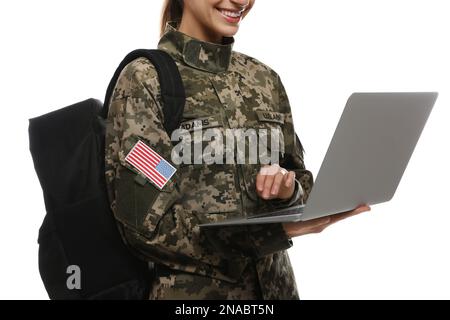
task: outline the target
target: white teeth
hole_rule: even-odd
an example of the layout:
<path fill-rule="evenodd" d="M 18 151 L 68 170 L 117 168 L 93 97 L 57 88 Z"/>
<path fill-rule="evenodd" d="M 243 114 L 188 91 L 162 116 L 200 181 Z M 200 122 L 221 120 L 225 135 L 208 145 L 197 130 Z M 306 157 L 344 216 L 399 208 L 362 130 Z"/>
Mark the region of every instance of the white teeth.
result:
<path fill-rule="evenodd" d="M 235 12 L 224 10 L 220 10 L 221 13 L 226 16 L 236 18 L 241 16 L 241 12 Z"/>

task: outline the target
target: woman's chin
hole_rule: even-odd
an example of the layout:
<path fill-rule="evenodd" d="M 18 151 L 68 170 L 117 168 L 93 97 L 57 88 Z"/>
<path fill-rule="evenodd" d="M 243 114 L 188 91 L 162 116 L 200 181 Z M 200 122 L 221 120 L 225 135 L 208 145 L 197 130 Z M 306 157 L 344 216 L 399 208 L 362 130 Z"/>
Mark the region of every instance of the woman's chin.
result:
<path fill-rule="evenodd" d="M 226 24 L 228 25 L 220 24 L 216 29 L 218 34 L 222 35 L 224 37 L 232 37 L 237 33 L 239 29 L 239 25 L 234 25 Z"/>

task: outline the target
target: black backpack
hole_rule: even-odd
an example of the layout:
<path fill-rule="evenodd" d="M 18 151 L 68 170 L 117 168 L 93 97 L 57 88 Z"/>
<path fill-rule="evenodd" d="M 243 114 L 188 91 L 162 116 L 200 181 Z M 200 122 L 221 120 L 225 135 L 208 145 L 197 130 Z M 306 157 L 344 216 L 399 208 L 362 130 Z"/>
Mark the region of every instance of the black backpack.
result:
<path fill-rule="evenodd" d="M 151 278 L 151 263 L 140 259 L 124 243 L 110 207 L 106 186 L 104 159 L 105 137 L 105 122 L 108 112 L 108 104 L 120 72 L 128 63 L 137 58 L 144 57 L 150 60 L 158 72 L 165 119 L 164 126 L 169 135 L 179 126 L 185 102 L 184 88 L 177 66 L 169 54 L 160 50 L 139 49 L 128 54 L 120 64 L 108 86 L 104 104 L 92 98 L 29 120 L 29 148 L 33 158 L 34 166 L 42 188 L 47 213 L 39 231 L 39 270 L 50 299 L 146 299 L 149 293 Z"/>

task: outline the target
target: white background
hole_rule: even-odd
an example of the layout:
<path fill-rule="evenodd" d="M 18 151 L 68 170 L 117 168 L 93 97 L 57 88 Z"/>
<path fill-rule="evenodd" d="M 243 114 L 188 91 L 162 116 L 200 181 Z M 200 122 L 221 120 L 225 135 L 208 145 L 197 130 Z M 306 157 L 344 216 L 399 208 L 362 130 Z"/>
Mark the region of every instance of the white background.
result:
<path fill-rule="evenodd" d="M 449 150 L 450 50 L 448 36 L 450 25 L 448 1 L 430 0 L 368 0 L 259 1 L 241 25 L 234 49 L 260 59 L 279 73 L 285 85 L 291 102 L 296 129 L 306 149 L 306 166 L 316 175 L 347 98 L 353 91 L 439 91 L 440 95 L 393 200 L 388 203 L 373 206 L 371 212 L 339 223 L 319 234 L 296 238 L 290 253 L 302 299 L 383 299 L 450 298 L 449 213 L 447 200 L 449 189 Z M 91 97 L 103 99 L 107 84 L 118 63 L 126 53 L 136 48 L 151 48 L 157 45 L 161 1 L 150 0 L 104 1 L 71 0 L 59 1 L 31 1 L 17 0 L 0 3 L 0 31 L 1 148 L 0 167 L 2 171 L 0 182 L 2 214 L 0 228 L 0 299 L 47 299 L 38 271 L 37 260 L 37 233 L 45 212 L 41 189 L 35 173 L 28 147 L 28 119 Z"/>

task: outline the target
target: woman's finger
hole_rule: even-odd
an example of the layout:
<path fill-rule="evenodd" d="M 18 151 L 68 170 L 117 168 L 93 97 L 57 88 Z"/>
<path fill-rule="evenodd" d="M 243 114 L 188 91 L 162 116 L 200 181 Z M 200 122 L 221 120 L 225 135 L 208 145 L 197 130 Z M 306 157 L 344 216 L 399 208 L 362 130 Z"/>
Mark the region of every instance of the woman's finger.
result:
<path fill-rule="evenodd" d="M 288 173 L 284 175 L 284 180 L 283 180 L 285 187 L 289 188 L 293 185 L 295 178 L 295 172 L 293 171 L 289 171 Z"/>
<path fill-rule="evenodd" d="M 271 189 L 271 195 L 274 196 L 278 195 L 280 188 L 282 182 L 284 177 L 283 173 L 279 172 L 275 175 Z"/>
<path fill-rule="evenodd" d="M 323 217 L 305 221 L 299 223 L 299 226 L 300 228 L 315 229 L 315 228 L 330 224 L 331 220 L 330 216 L 325 216 L 327 217 Z"/>
<path fill-rule="evenodd" d="M 264 182 L 264 189 L 262 194 L 263 196 L 263 198 L 269 198 L 270 196 L 270 192 L 273 182 L 275 176 L 273 175 L 266 175 Z"/>
<path fill-rule="evenodd" d="M 370 211 L 372 209 L 368 206 L 365 205 L 361 206 L 360 206 L 353 210 L 331 216 L 332 218 L 332 222 L 330 223 L 334 223 L 350 217 L 361 213 L 366 211 Z"/>
<path fill-rule="evenodd" d="M 260 173 L 258 173 L 256 179 L 256 187 L 258 191 L 259 192 L 261 193 L 262 192 L 264 188 L 264 184 L 266 176 Z"/>
<path fill-rule="evenodd" d="M 285 229 L 288 234 L 293 237 L 302 235 L 304 234 L 313 233 L 320 228 L 323 230 L 330 224 L 331 218 L 328 216 L 323 217 L 305 221 L 290 223 L 285 224 Z"/>

